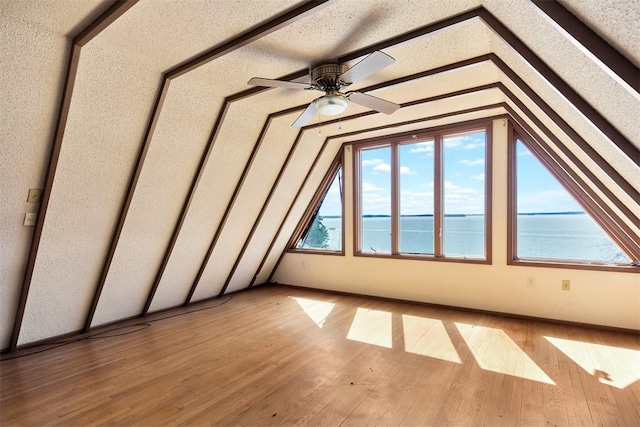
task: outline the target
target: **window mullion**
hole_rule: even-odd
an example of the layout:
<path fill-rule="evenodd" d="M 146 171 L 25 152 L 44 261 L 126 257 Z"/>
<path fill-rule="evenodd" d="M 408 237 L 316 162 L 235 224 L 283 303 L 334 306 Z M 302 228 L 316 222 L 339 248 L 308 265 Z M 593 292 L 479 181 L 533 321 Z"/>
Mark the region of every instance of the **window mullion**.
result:
<path fill-rule="evenodd" d="M 353 177 L 353 213 L 352 218 L 354 226 L 353 229 L 353 235 L 354 255 L 362 252 L 362 186 L 361 149 L 354 149 L 353 152 L 353 162 L 352 162 L 354 171 L 352 175 Z"/>
<path fill-rule="evenodd" d="M 433 234 L 434 238 L 434 256 L 439 257 L 443 256 L 443 227 L 444 223 L 443 212 L 443 166 L 443 139 L 440 135 L 436 135 L 434 142 L 434 222 L 433 220 L 434 230 Z"/>
<path fill-rule="evenodd" d="M 518 137 L 512 125 L 509 121 L 508 128 L 508 144 L 507 149 L 508 163 L 507 196 L 508 209 L 507 216 L 507 227 L 509 234 L 507 244 L 507 263 L 510 264 L 513 260 L 517 259 L 517 185 L 516 160 L 516 143 Z"/>
<path fill-rule="evenodd" d="M 484 228 L 484 254 L 487 261 L 491 262 L 492 258 L 493 244 L 493 228 L 492 223 L 493 213 L 493 206 L 492 204 L 493 198 L 493 130 L 492 125 L 488 125 L 485 131 L 485 168 L 484 209 L 484 217 L 485 221 Z M 503 125 L 506 123 L 503 120 Z"/>
<path fill-rule="evenodd" d="M 399 181 L 398 174 L 399 168 L 398 163 L 399 159 L 398 152 L 398 144 L 394 142 L 391 146 L 391 156 L 390 160 L 391 168 L 391 233 L 391 254 L 399 254 L 398 234 L 399 230 L 399 217 L 398 213 L 399 201 Z"/>

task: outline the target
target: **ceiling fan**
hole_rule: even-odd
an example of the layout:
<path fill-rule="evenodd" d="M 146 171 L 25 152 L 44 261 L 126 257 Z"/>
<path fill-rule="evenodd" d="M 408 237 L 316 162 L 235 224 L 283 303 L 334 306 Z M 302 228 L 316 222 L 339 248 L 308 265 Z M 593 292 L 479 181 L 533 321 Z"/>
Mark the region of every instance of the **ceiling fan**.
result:
<path fill-rule="evenodd" d="M 252 77 L 247 84 L 258 86 L 291 88 L 289 89 L 317 90 L 324 91 L 325 95 L 314 99 L 292 125 L 294 127 L 303 127 L 314 117 L 317 112 L 323 115 L 339 115 L 345 110 L 349 101 L 372 109 L 385 114 L 391 114 L 401 107 L 396 103 L 355 91 L 342 92 L 343 88 L 363 79 L 395 62 L 394 58 L 380 51 L 375 51 L 350 68 L 342 64 L 332 63 L 323 64 L 314 68 L 311 73 L 312 83 L 305 83 Z"/>

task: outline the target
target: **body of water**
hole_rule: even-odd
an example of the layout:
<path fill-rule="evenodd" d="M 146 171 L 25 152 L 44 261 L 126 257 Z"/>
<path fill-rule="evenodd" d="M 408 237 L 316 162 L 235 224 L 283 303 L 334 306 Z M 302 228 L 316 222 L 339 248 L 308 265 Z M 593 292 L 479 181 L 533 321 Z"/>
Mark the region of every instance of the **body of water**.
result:
<path fill-rule="evenodd" d="M 543 215 L 518 215 L 517 253 L 520 258 L 544 258 L 574 260 L 607 261 L 628 261 L 626 257 L 586 214 L 545 214 Z M 474 258 L 484 258 L 484 215 L 477 216 L 445 217 L 443 238 L 445 255 L 454 256 L 464 256 Z M 399 242 L 400 252 L 411 254 L 433 254 L 433 217 L 407 216 L 401 218 Z M 363 219 L 363 253 L 391 253 L 391 222 L 389 217 L 369 217 Z M 341 220 L 337 218 L 324 218 L 323 222 L 329 231 L 329 247 L 339 249 L 341 245 Z"/>

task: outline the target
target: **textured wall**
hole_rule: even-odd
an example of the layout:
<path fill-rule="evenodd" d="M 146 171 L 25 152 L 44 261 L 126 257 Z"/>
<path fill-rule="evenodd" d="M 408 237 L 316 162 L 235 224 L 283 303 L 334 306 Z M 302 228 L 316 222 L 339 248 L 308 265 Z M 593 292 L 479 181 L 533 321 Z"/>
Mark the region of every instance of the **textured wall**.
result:
<path fill-rule="evenodd" d="M 94 16 L 104 7 L 100 1 L 77 2 L 73 1 L 39 2 L 7 1 L 0 3 L 0 39 L 2 54 L 2 65 L 0 69 L 0 195 L 0 220 L 0 348 L 5 348 L 11 334 L 33 228 L 23 226 L 25 212 L 37 212 L 39 204 L 27 203 L 28 189 L 33 188 L 42 188 L 52 140 L 70 47 L 70 36 L 78 25 Z"/>

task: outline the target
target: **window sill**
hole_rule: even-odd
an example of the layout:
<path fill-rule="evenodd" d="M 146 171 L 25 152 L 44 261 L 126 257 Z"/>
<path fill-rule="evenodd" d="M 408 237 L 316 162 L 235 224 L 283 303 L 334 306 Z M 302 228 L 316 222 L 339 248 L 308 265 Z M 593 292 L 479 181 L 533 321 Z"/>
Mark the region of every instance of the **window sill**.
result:
<path fill-rule="evenodd" d="M 426 261 L 463 263 L 472 264 L 478 264 L 491 265 L 491 261 L 483 258 L 468 258 L 449 256 L 451 257 L 436 257 L 432 255 L 424 254 L 425 255 L 415 254 L 401 254 L 379 253 L 363 253 L 359 252 L 354 254 L 355 257 L 376 258 L 381 258 L 403 260 L 415 260 Z"/>
<path fill-rule="evenodd" d="M 632 273 L 640 273 L 640 267 L 628 264 L 621 264 L 598 262 L 567 261 L 563 260 L 533 259 L 513 259 L 508 262 L 508 265 L 553 268 L 576 269 L 619 272 Z"/>
<path fill-rule="evenodd" d="M 310 254 L 319 255 L 345 256 L 344 250 L 340 251 L 324 249 L 310 249 L 296 248 L 292 248 L 286 251 L 292 253 Z"/>

